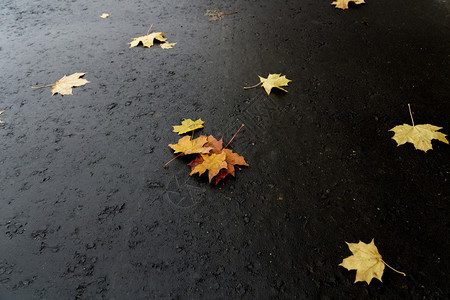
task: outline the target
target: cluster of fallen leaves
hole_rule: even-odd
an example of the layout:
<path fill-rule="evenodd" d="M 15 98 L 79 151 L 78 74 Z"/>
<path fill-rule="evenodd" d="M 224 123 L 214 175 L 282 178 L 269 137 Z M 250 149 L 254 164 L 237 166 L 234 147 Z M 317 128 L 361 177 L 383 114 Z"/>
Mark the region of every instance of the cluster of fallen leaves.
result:
<path fill-rule="evenodd" d="M 236 169 L 248 165 L 243 157 L 227 148 L 228 144 L 224 148 L 222 139 L 218 140 L 213 136 L 201 135 L 194 139 L 189 136 L 185 136 L 179 139 L 178 144 L 168 144 L 178 156 L 195 155 L 192 161 L 188 164 L 191 168 L 190 175 L 197 174 L 201 175 L 208 171 L 209 183 L 214 179 L 216 185 L 229 175 L 235 176 Z M 344 259 L 340 265 L 349 270 L 356 270 L 355 282 L 364 281 L 369 284 L 375 278 L 381 281 L 386 266 L 406 277 L 406 274 L 396 270 L 384 262 L 373 240 L 368 245 L 362 242 L 356 243 L 346 243 L 353 255 Z M 415 125 L 409 104 L 412 125 L 406 124 L 396 126 L 390 130 L 394 132 L 393 138 L 399 146 L 406 143 L 412 143 L 416 149 L 426 152 L 432 148 L 431 140 L 435 139 L 448 144 L 445 134 L 438 131 L 443 127 L 426 124 Z M 82 78 L 86 73 L 75 73 L 68 76 L 64 76 L 53 84 L 33 88 L 51 87 L 52 94 L 71 95 L 73 87 L 80 87 L 90 82 Z M 171 49 L 177 43 L 169 43 L 163 32 L 155 32 L 149 33 L 151 26 L 146 35 L 136 37 L 129 43 L 130 48 L 140 46 L 149 48 L 157 43 L 164 49 Z M 283 87 L 288 86 L 290 80 L 280 74 L 269 74 L 267 78 L 259 76 L 260 82 L 253 86 L 243 88 L 248 89 L 261 85 L 269 96 L 273 88 L 288 92 Z M 201 119 L 194 121 L 190 119 L 183 121 L 181 125 L 173 127 L 175 132 L 181 135 L 204 127 Z M 216 10 L 208 10 L 204 13 L 212 20 L 221 20 L 227 15 L 233 14 L 237 12 L 228 13 Z M 363 4 L 365 0 L 337 0 L 330 3 L 337 8 L 347 9 L 350 2 L 357 4 Z M 105 19 L 109 17 L 108 13 L 104 13 L 100 17 Z M 5 111 L 0 111 L 1 115 Z"/>
<path fill-rule="evenodd" d="M 396 141 L 398 146 L 408 142 L 413 144 L 416 149 L 426 152 L 432 148 L 431 140 L 436 139 L 445 143 L 449 144 L 445 134 L 438 132 L 442 127 L 427 124 L 415 125 L 411 115 L 413 126 L 407 124 L 399 125 L 391 129 L 395 133 L 393 139 Z M 62 95 L 72 95 L 72 87 L 78 87 L 90 82 L 82 78 L 86 73 L 75 73 L 68 76 L 64 76 L 54 84 L 31 88 L 36 88 L 51 87 L 52 95 L 58 93 Z M 149 29 L 146 35 L 135 38 L 130 43 L 130 48 L 140 45 L 149 48 L 153 46 L 158 41 L 162 49 L 171 49 L 177 43 L 169 43 L 163 32 L 153 32 L 149 34 L 152 24 Z M 274 87 L 287 93 L 287 90 L 282 87 L 286 87 L 291 80 L 287 79 L 285 75 L 277 74 L 269 74 L 267 78 L 259 76 L 260 82 L 253 86 L 243 88 L 248 89 L 261 85 L 269 96 Z M 344 9 L 348 8 L 348 2 L 355 2 L 357 5 L 365 2 L 362 0 L 338 0 L 332 3 L 337 7 Z M 205 14 L 211 16 L 211 19 L 220 19 L 224 16 L 233 13 L 226 13 L 215 10 L 207 10 Z M 101 17 L 106 19 L 110 15 L 105 13 Z"/>
<path fill-rule="evenodd" d="M 173 153 L 180 153 L 180 156 L 196 154 L 196 157 L 188 164 L 191 168 L 191 176 L 197 173 L 201 175 L 207 171 L 210 184 L 214 177 L 216 185 L 223 179 L 229 175 L 235 176 L 235 171 L 241 166 L 249 166 L 246 162 L 243 156 L 241 156 L 229 149 L 223 146 L 223 139 L 218 140 L 212 135 L 207 136 L 201 135 L 193 140 L 190 136 L 185 136 L 179 139 L 178 144 L 168 144 L 175 152 Z M 175 126 L 173 131 L 181 135 L 182 134 L 204 127 L 201 119 L 194 121 L 188 119 L 183 121 L 181 125 Z"/>

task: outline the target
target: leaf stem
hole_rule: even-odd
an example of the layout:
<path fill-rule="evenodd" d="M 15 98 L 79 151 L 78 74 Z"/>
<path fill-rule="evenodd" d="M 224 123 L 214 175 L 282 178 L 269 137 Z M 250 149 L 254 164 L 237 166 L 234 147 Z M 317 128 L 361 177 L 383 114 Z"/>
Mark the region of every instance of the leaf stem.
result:
<path fill-rule="evenodd" d="M 228 143 L 224 148 L 225 149 L 226 149 L 236 136 L 239 132 L 245 125 L 243 123 L 241 126 L 234 135 Z"/>
<path fill-rule="evenodd" d="M 403 275 L 404 276 L 405 276 L 407 275 L 403 272 L 399 271 L 395 269 L 389 265 L 383 260 L 381 259 L 382 262 L 391 269 L 396 272 Z"/>
<path fill-rule="evenodd" d="M 148 30 L 146 35 L 150 34 L 149 33 L 149 32 L 153 26 L 153 25 L 152 23 Z"/>
<path fill-rule="evenodd" d="M 179 157 L 184 156 L 184 153 L 181 153 L 175 157 L 165 164 L 163 167 L 164 168 L 170 163 L 174 160 Z"/>
<path fill-rule="evenodd" d="M 412 125 L 415 126 L 414 121 L 411 110 L 410 104 L 408 102 L 408 106 L 410 115 L 412 121 Z"/>
<path fill-rule="evenodd" d="M 32 86 L 31 88 L 36 89 L 42 88 L 49 87 L 53 86 L 55 84 L 51 84 L 47 85 L 35 87 Z"/>
<path fill-rule="evenodd" d="M 249 89 L 254 88 L 260 85 L 261 84 L 263 83 L 261 82 L 258 83 L 258 84 L 248 87 L 244 87 L 244 89 Z"/>

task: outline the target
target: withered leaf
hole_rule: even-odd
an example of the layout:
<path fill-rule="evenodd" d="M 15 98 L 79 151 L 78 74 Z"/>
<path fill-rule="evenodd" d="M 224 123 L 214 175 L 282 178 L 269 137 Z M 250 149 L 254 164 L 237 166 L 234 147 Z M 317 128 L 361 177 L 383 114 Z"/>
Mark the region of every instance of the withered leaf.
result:
<path fill-rule="evenodd" d="M 227 167 L 225 170 L 221 170 L 219 174 L 215 177 L 215 184 L 217 185 L 220 180 L 224 179 L 227 175 L 232 174 L 230 175 L 235 176 L 235 166 L 238 165 L 245 166 L 249 166 L 246 162 L 243 156 L 241 156 L 231 150 L 227 149 L 222 150 L 226 153 L 226 157 Z"/>
<path fill-rule="evenodd" d="M 219 153 L 222 151 L 223 145 L 223 141 L 222 139 L 218 140 L 211 135 L 207 137 L 207 142 L 205 145 L 205 146 L 214 148 L 210 151 L 212 151 L 212 153 Z"/>
<path fill-rule="evenodd" d="M 226 15 L 236 14 L 238 12 L 235 12 L 227 13 L 223 11 L 213 10 L 206 10 L 205 13 L 205 15 L 210 17 L 210 20 L 219 20 L 223 19 Z"/>

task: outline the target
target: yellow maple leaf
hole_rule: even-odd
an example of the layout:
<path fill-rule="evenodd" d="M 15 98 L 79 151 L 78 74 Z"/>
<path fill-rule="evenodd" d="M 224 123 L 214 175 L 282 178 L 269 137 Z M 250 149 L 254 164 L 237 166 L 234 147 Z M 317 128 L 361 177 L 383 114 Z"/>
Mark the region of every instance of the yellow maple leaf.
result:
<path fill-rule="evenodd" d="M 171 43 L 167 42 L 162 44 L 159 46 L 163 49 L 169 49 L 173 48 L 174 45 L 178 43 Z"/>
<path fill-rule="evenodd" d="M 332 1 L 331 5 L 335 5 L 336 8 L 340 8 L 344 10 L 347 9 L 348 9 L 348 3 L 351 2 L 355 3 L 356 4 L 362 4 L 366 2 L 363 0 L 338 0 L 333 2 Z"/>
<path fill-rule="evenodd" d="M 395 134 L 392 138 L 397 142 L 397 147 L 408 142 L 413 144 L 417 150 L 421 150 L 425 152 L 432 149 L 431 139 L 436 139 L 449 145 L 449 141 L 446 139 L 446 135 L 437 131 L 443 128 L 428 124 L 424 124 L 416 125 L 412 126 L 408 124 L 402 124 L 404 125 L 399 125 L 391 129 Z"/>
<path fill-rule="evenodd" d="M 62 95 L 72 95 L 72 88 L 75 87 L 82 86 L 90 82 L 85 79 L 81 78 L 79 78 L 83 76 L 87 73 L 75 73 L 68 76 L 65 75 L 59 80 L 54 84 L 47 85 L 38 87 L 31 87 L 36 89 L 38 88 L 51 87 L 52 89 L 52 95 L 58 93 Z"/>
<path fill-rule="evenodd" d="M 348 243 L 346 242 L 349 248 L 353 255 L 344 259 L 340 265 L 344 267 L 349 270 L 357 270 L 356 274 L 355 283 L 359 281 L 365 281 L 369 284 L 374 277 L 382 281 L 382 276 L 384 271 L 385 265 L 382 259 L 382 257 L 379 253 L 377 248 L 374 243 L 373 239 L 370 244 L 366 244 L 360 241 L 358 244 L 354 243 Z"/>
<path fill-rule="evenodd" d="M 87 73 L 75 73 L 73 74 L 68 76 L 64 76 L 53 85 L 52 86 L 52 95 L 58 93 L 62 95 L 67 95 L 72 94 L 72 88 L 84 85 L 90 82 L 85 79 L 79 78 L 85 75 Z"/>
<path fill-rule="evenodd" d="M 201 155 L 203 162 L 199 164 L 191 171 L 190 176 L 198 172 L 200 176 L 201 175 L 207 170 L 208 170 L 209 182 L 211 182 L 212 178 L 217 175 L 220 171 L 222 169 L 227 168 L 227 162 L 225 161 L 226 157 L 226 153 L 222 151 L 221 153 L 208 155 L 202 154 Z"/>
<path fill-rule="evenodd" d="M 282 86 L 287 86 L 289 82 L 293 81 L 288 79 L 287 79 L 285 75 L 284 75 L 280 77 L 281 74 L 269 74 L 268 78 L 264 78 L 260 76 L 259 77 L 263 87 L 269 96 L 270 93 L 272 88 L 277 88 L 286 92 L 288 91 L 284 89 L 280 87 Z"/>
<path fill-rule="evenodd" d="M 258 75 L 260 79 L 260 83 L 250 87 L 244 87 L 244 89 L 248 89 L 256 87 L 262 84 L 262 86 L 265 90 L 268 95 L 269 95 L 272 89 L 273 88 L 277 88 L 287 92 L 287 90 L 283 89 L 282 86 L 287 86 L 289 82 L 293 81 L 288 79 L 287 79 L 285 75 L 281 76 L 280 75 L 282 74 L 269 74 L 267 79 Z"/>
<path fill-rule="evenodd" d="M 169 144 L 169 147 L 176 151 L 173 153 L 184 153 L 185 155 L 197 153 L 209 153 L 210 150 L 214 148 L 210 147 L 203 147 L 207 142 L 207 137 L 205 136 L 201 136 L 193 140 L 190 139 L 190 136 L 185 136 L 178 141 L 178 144 Z"/>
<path fill-rule="evenodd" d="M 99 17 L 103 18 L 107 18 L 111 15 L 110 14 L 104 13 Z"/>
<path fill-rule="evenodd" d="M 0 118 L 0 124 L 4 123 Z M 3 112 L 5 111 L 0 111 L 0 116 Z"/>
<path fill-rule="evenodd" d="M 154 32 L 147 35 L 138 37 L 133 39 L 133 41 L 129 43 L 130 47 L 129 48 L 138 46 L 141 42 L 143 46 L 143 47 L 147 47 L 149 48 L 153 46 L 154 44 L 154 40 L 161 41 L 159 42 L 165 43 L 167 39 L 165 38 L 165 34 L 162 32 Z"/>
<path fill-rule="evenodd" d="M 412 126 L 408 124 L 399 125 L 389 130 L 394 132 L 394 136 L 392 137 L 397 143 L 397 147 L 408 142 L 413 144 L 417 150 L 421 150 L 425 152 L 432 149 L 431 142 L 434 138 L 447 144 L 449 144 L 445 134 L 437 131 L 443 128 L 442 127 L 426 124 L 415 125 L 411 110 L 410 104 L 408 104 L 410 114 L 412 122 Z"/>
<path fill-rule="evenodd" d="M 203 124 L 205 122 L 200 119 L 194 121 L 190 119 L 185 119 L 187 120 L 183 120 L 181 125 L 173 126 L 174 130 L 172 131 L 175 132 L 181 135 L 182 134 L 204 127 Z"/>
<path fill-rule="evenodd" d="M 356 277 L 354 283 L 361 281 L 366 281 L 369 285 L 373 277 L 381 281 L 385 266 L 387 266 L 391 269 L 400 274 L 406 276 L 406 274 L 397 270 L 396 270 L 384 262 L 377 248 L 374 243 L 374 239 L 372 239 L 371 243 L 367 244 L 361 241 L 358 243 L 346 243 L 353 255 L 346 258 L 339 265 L 349 270 L 356 270 Z"/>

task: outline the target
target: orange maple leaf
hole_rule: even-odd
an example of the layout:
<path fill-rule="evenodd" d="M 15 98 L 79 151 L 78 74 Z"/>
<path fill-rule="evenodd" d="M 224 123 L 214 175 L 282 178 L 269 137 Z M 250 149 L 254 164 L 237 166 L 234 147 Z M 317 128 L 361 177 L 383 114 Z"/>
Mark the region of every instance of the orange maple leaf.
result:
<path fill-rule="evenodd" d="M 212 178 L 217 175 L 220 171 L 222 169 L 227 168 L 227 162 L 225 161 L 226 157 L 226 154 L 223 150 L 222 152 L 218 154 L 214 154 L 214 153 L 210 155 L 201 154 L 201 159 L 202 157 L 203 161 L 195 166 L 191 172 L 190 175 L 197 173 L 201 175 L 207 170 L 208 170 L 209 182 L 211 182 Z"/>
<path fill-rule="evenodd" d="M 223 139 L 218 140 L 211 135 L 207 137 L 207 142 L 205 145 L 205 147 L 212 147 L 212 153 L 216 153 L 217 154 L 221 152 L 223 147 Z"/>
<path fill-rule="evenodd" d="M 180 152 L 185 154 L 185 155 L 189 154 L 200 153 L 208 153 L 214 148 L 210 147 L 204 147 L 207 142 L 207 137 L 202 135 L 197 138 L 193 140 L 190 139 L 190 136 L 186 136 L 180 139 L 179 138 L 178 144 L 169 144 L 169 147 L 176 151 L 173 153 L 178 153 Z"/>
<path fill-rule="evenodd" d="M 176 153 L 182 152 L 163 166 L 166 167 L 170 162 L 179 157 L 188 154 L 200 154 L 188 164 L 191 168 L 190 176 L 198 172 L 200 176 L 208 170 L 209 182 L 211 183 L 212 179 L 216 176 L 216 184 L 229 174 L 235 176 L 235 168 L 241 169 L 237 166 L 248 166 L 243 156 L 241 156 L 228 149 L 226 149 L 237 134 L 244 126 L 244 124 L 242 124 L 238 131 L 237 131 L 227 145 L 223 148 L 223 139 L 218 140 L 213 136 L 200 136 L 196 139 L 190 140 L 189 135 L 179 139 L 178 144 L 169 144 L 170 147 L 175 150 Z"/>
<path fill-rule="evenodd" d="M 235 176 L 235 165 L 249 166 L 245 161 L 244 157 L 237 154 L 228 149 L 223 149 L 223 150 L 226 154 L 227 169 L 223 170 L 221 170 L 219 174 L 216 176 L 215 180 L 216 180 L 215 184 L 217 185 L 220 180 L 224 179 L 227 175 L 232 174 L 230 175 Z"/>
<path fill-rule="evenodd" d="M 211 135 L 207 137 L 207 143 L 203 146 L 206 147 L 212 147 L 211 153 L 215 153 L 218 154 L 222 152 L 223 145 L 223 141 L 222 139 L 218 140 Z M 196 166 L 204 162 L 203 157 L 199 156 L 187 164 L 191 167 L 192 171 Z"/>
<path fill-rule="evenodd" d="M 235 171 L 236 165 L 247 166 L 249 166 L 245 161 L 244 157 L 239 155 L 231 150 L 227 149 L 223 149 L 221 152 L 223 151 L 226 155 L 226 156 L 225 160 L 227 164 L 226 169 L 222 169 L 215 178 L 215 185 L 217 185 L 220 180 L 224 179 L 227 175 L 232 174 L 230 175 L 235 176 Z M 191 168 L 193 170 L 199 165 L 203 163 L 204 161 L 203 156 L 198 156 L 188 164 Z M 205 146 L 209 144 L 207 142 L 207 144 Z"/>
<path fill-rule="evenodd" d="M 191 171 L 192 170 L 198 165 L 204 162 L 203 158 L 201 156 L 197 156 L 196 158 L 189 163 L 187 164 L 191 167 Z"/>

